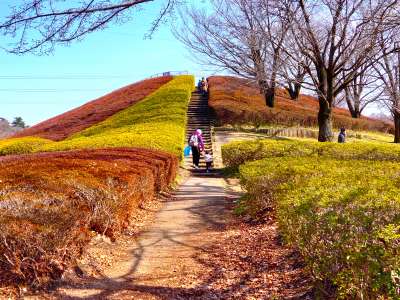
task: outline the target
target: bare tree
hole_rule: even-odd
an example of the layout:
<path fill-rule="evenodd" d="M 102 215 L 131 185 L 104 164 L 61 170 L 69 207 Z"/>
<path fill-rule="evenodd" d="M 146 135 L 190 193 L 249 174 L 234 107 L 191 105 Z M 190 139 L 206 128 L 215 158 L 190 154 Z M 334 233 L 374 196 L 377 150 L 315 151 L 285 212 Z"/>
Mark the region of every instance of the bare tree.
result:
<path fill-rule="evenodd" d="M 294 49 L 295 43 L 286 38 L 283 47 L 286 50 L 282 51 L 279 75 L 282 78 L 277 82 L 282 82 L 284 87 L 292 100 L 297 100 L 300 94 L 301 88 L 305 83 L 307 75 L 307 71 L 310 66 L 310 61 L 306 57 L 302 56 L 300 51 Z M 289 47 L 292 54 L 288 55 L 286 52 Z M 292 59 L 293 56 L 296 59 Z"/>
<path fill-rule="evenodd" d="M 199 11 L 195 9 L 188 9 L 182 13 L 183 25 L 175 30 L 176 37 L 186 45 L 203 63 L 224 69 L 242 77 L 256 81 L 265 98 L 266 105 L 273 108 L 277 76 L 281 61 L 282 46 L 289 28 L 289 24 L 282 22 L 280 14 L 282 8 L 277 0 L 212 0 L 213 13 L 208 14 L 204 11 Z"/>
<path fill-rule="evenodd" d="M 303 0 L 293 1 L 285 1 L 287 9 L 293 22 L 291 33 L 299 51 L 312 62 L 312 66 L 308 68 L 308 72 L 318 96 L 319 104 L 318 122 L 319 126 L 319 141 L 333 141 L 332 122 L 332 110 L 335 98 L 351 84 L 358 75 L 358 70 L 368 61 L 372 62 L 371 57 L 376 57 L 379 51 L 378 38 L 385 29 L 385 22 L 390 11 L 398 4 L 396 0 L 327 0 L 321 1 L 313 0 L 307 1 Z"/>
<path fill-rule="evenodd" d="M 378 102 L 383 92 L 382 86 L 377 78 L 377 75 L 372 66 L 366 68 L 362 67 L 358 70 L 354 70 L 354 73 L 358 76 L 354 76 L 353 80 L 344 89 L 338 96 L 335 100 L 338 103 L 346 103 L 352 118 L 360 118 L 362 113 L 366 107 L 373 103 Z"/>
<path fill-rule="evenodd" d="M 286 89 L 289 94 L 289 95 L 292 100 L 297 100 L 300 94 L 301 88 L 304 81 L 304 78 L 306 74 L 307 74 L 305 68 L 301 65 L 303 64 L 299 64 L 298 63 L 297 68 L 290 68 L 291 75 L 292 76 L 288 75 L 287 80 L 287 84 Z M 293 73 L 293 70 L 295 70 L 295 73 Z"/>
<path fill-rule="evenodd" d="M 56 44 L 67 44 L 75 40 L 81 39 L 89 33 L 103 29 L 112 22 L 117 23 L 121 23 L 126 22 L 132 18 L 132 9 L 139 9 L 142 5 L 155 1 L 153 0 L 76 0 L 66 2 L 58 0 L 20 0 L 21 4 L 12 7 L 10 15 L 0 22 L 0 33 L 11 38 L 13 41 L 6 50 L 11 53 L 20 54 L 31 52 L 39 54 L 47 53 L 53 51 Z M 173 11 L 174 7 L 181 0 L 165 0 L 159 14 L 155 19 L 149 31 L 149 35 L 157 28 L 164 17 Z"/>
<path fill-rule="evenodd" d="M 374 66 L 375 69 L 382 84 L 383 90 L 383 94 L 381 98 L 382 103 L 385 105 L 392 115 L 395 127 L 394 143 L 400 143 L 400 52 L 394 53 L 391 49 L 399 49 L 400 39 L 398 35 L 398 29 L 395 28 L 387 39 L 382 33 L 380 41 L 381 53 L 382 54 L 380 59 Z"/>

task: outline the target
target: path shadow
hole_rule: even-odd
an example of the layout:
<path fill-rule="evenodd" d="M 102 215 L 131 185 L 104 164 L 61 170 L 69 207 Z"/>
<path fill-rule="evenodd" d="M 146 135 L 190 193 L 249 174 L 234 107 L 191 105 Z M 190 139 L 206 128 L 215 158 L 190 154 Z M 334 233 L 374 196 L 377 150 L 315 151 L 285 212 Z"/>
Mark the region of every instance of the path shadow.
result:
<path fill-rule="evenodd" d="M 252 284 L 259 276 L 260 266 L 265 266 L 265 271 L 271 271 L 278 262 L 264 262 L 257 256 L 240 256 L 240 250 L 235 248 L 237 241 L 235 237 L 225 237 L 218 241 L 195 241 L 184 237 L 195 236 L 205 230 L 216 233 L 225 231 L 227 226 L 225 217 L 233 199 L 237 198 L 239 194 L 233 191 L 227 191 L 222 187 L 211 187 L 201 181 L 191 185 L 184 185 L 180 191 L 176 192 L 170 201 L 178 204 L 182 201 L 193 201 L 194 204 L 168 210 L 168 205 L 165 211 L 172 211 L 183 210 L 191 216 L 191 221 L 187 228 L 171 230 L 167 229 L 161 229 L 150 239 L 144 241 L 139 238 L 129 254 L 132 260 L 130 268 L 123 275 L 113 278 L 109 278 L 105 276 L 91 277 L 86 277 L 75 282 L 61 282 L 57 290 L 51 294 L 56 299 L 146 299 L 150 296 L 157 299 L 242 299 L 249 294 L 260 295 L 254 299 L 270 299 L 273 295 L 261 294 L 266 289 L 263 284 Z M 165 275 L 149 274 L 138 276 L 137 271 L 148 249 L 156 247 L 163 243 L 169 243 L 173 247 L 177 246 L 192 249 L 194 254 L 193 259 L 197 262 L 201 269 L 208 270 L 203 274 L 199 274 L 201 280 L 194 288 L 177 287 L 169 287 L 163 284 L 157 285 L 153 283 L 171 279 L 182 274 L 169 274 Z M 236 277 L 220 283 L 222 279 L 226 279 L 227 266 L 232 265 L 241 266 L 246 265 L 246 269 L 238 273 Z M 286 289 L 295 289 L 307 282 L 296 277 L 286 285 Z M 280 261 L 290 261 L 292 253 L 290 251 L 279 256 Z M 311 299 L 306 292 L 299 295 L 286 299 Z M 279 270 L 283 274 L 296 270 L 296 266 L 292 265 L 288 270 Z M 70 290 L 70 296 L 65 295 L 62 290 Z M 196 192 L 202 192 L 203 197 L 197 197 Z M 241 240 L 239 244 L 247 242 L 245 240 Z M 142 233 L 144 235 L 153 233 L 149 232 Z M 81 296 L 72 296 L 77 293 Z"/>

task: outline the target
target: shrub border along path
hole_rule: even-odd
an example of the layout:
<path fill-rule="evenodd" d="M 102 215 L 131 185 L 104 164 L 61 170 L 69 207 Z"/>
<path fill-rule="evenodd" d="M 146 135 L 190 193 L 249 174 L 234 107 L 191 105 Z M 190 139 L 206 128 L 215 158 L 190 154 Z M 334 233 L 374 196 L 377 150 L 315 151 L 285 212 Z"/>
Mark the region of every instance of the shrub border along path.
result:
<path fill-rule="evenodd" d="M 264 141 L 232 143 L 223 148 L 224 158 L 228 165 L 234 168 L 241 164 L 239 171 L 242 183 L 247 192 L 237 208 L 238 212 L 260 217 L 269 209 L 276 210 L 280 229 L 289 244 L 299 249 L 305 259 L 314 278 L 325 288 L 331 283 L 340 297 L 353 297 L 367 299 L 398 297 L 400 258 L 398 254 L 400 213 L 400 189 L 399 184 L 400 168 L 397 163 L 400 157 L 397 145 L 359 144 L 327 144 L 299 141 L 292 141 L 262 140 Z"/>

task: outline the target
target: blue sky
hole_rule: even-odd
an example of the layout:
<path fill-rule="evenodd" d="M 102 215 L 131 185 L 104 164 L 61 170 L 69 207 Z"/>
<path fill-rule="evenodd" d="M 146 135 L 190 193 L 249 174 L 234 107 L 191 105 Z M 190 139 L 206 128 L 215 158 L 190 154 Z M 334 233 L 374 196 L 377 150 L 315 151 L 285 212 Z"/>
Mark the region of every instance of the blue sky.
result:
<path fill-rule="evenodd" d="M 209 75 L 213 73 L 206 67 L 198 65 L 190 56 L 187 50 L 174 38 L 168 26 L 163 26 L 156 32 L 151 40 L 143 38 L 158 10 L 160 0 L 156 3 L 144 6 L 144 10 L 136 13 L 136 17 L 132 21 L 121 26 L 117 25 L 112 25 L 106 30 L 89 35 L 83 41 L 75 43 L 68 47 L 58 46 L 53 54 L 49 56 L 36 56 L 29 54 L 21 56 L 11 55 L 0 49 L 0 116 L 10 120 L 17 116 L 21 116 L 27 124 L 32 125 L 85 103 L 120 87 L 164 71 L 187 71 L 198 76 Z M 0 0 L 0 17 L 8 11 L 7 5 L 19 1 L 5 0 Z M 0 35 L 0 47 L 8 42 L 4 37 Z"/>

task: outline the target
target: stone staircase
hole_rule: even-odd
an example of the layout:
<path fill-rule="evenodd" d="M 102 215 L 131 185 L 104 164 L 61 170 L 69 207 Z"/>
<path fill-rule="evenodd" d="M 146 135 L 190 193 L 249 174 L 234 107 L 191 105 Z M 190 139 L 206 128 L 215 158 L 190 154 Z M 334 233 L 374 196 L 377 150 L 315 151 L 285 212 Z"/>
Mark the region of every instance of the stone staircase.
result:
<path fill-rule="evenodd" d="M 192 93 L 190 102 L 188 108 L 187 116 L 186 139 L 186 145 L 189 138 L 196 129 L 201 129 L 203 133 L 203 137 L 205 146 L 205 150 L 209 151 L 213 155 L 212 144 L 211 125 L 208 104 L 208 96 L 202 95 L 198 90 Z M 192 157 L 186 157 L 184 162 L 185 168 L 191 169 L 192 163 Z M 201 156 L 200 161 L 200 172 L 205 170 L 205 164 L 203 156 Z"/>

